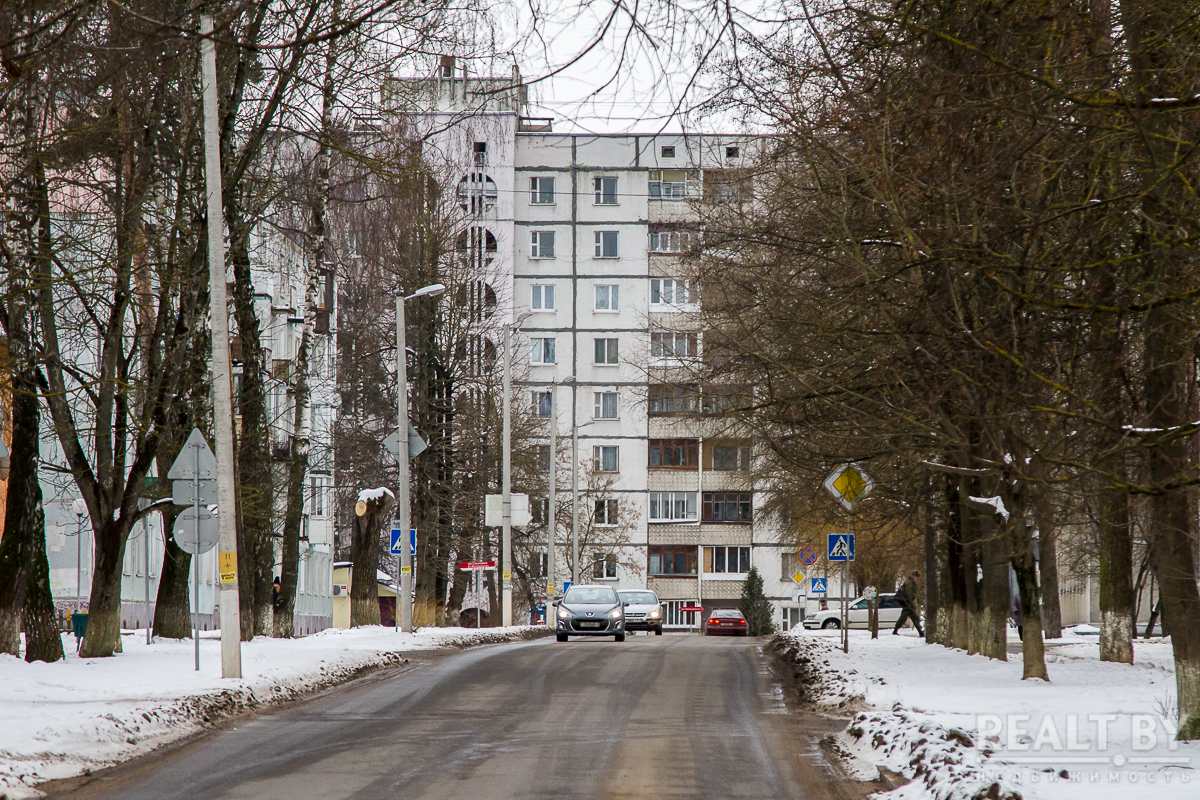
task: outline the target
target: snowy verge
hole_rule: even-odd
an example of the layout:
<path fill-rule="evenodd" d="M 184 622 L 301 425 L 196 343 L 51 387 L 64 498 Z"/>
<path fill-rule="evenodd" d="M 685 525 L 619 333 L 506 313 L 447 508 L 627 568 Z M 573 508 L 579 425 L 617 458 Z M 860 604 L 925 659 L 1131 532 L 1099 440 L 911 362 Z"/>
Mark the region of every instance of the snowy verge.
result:
<path fill-rule="evenodd" d="M 1062 639 L 1047 642 L 1047 667 L 1052 681 L 1021 681 L 1021 654 L 1010 652 L 1007 663 L 930 644 L 911 634 L 870 639 L 866 632 L 851 631 L 849 654 L 840 649 L 840 631 L 797 631 L 777 636 L 766 647 L 790 701 L 820 712 L 853 717 L 832 747 L 847 759 L 850 772 L 865 781 L 877 777 L 878 766 L 900 774 L 910 783 L 878 796 L 888 800 L 1006 798 L 1031 800 L 1127 800 L 1131 797 L 1194 798 L 1200 789 L 1200 744 L 1173 741 L 1174 674 L 1169 640 L 1137 641 L 1134 666 L 1099 662 L 1096 637 L 1067 630 Z"/>
<path fill-rule="evenodd" d="M 146 753 L 165 744 L 182 739 L 235 714 L 295 700 L 376 670 L 403 665 L 405 653 L 445 647 L 464 647 L 542 637 L 552 632 L 547 626 L 479 629 L 427 628 L 408 634 L 381 627 L 328 629 L 312 636 L 288 640 L 260 637 L 242 644 L 243 679 L 221 679 L 219 631 L 200 634 L 200 671 L 195 671 L 193 641 L 157 639 L 147 646 L 144 631 L 124 631 L 122 653 L 106 659 L 82 659 L 74 654 L 74 638 L 64 634 L 65 662 L 28 664 L 12 656 L 0 655 L 0 800 L 42 796 L 34 786 L 43 781 L 84 775 Z"/>

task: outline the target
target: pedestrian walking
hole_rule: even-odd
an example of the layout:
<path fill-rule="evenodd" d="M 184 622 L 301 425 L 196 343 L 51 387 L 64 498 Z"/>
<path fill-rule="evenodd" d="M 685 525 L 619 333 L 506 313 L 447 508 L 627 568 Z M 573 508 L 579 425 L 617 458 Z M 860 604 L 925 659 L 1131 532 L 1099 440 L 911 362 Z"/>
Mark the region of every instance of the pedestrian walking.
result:
<path fill-rule="evenodd" d="M 1023 642 L 1023 613 L 1021 605 L 1020 593 L 1014 593 L 1011 598 L 1010 615 L 1017 629 L 1019 639 Z"/>
<path fill-rule="evenodd" d="M 900 629 L 906 621 L 911 620 L 919 635 L 924 637 L 917 608 L 917 600 L 919 593 L 916 580 L 920 577 L 918 570 L 913 570 L 910 576 L 903 583 L 896 595 L 896 599 L 900 602 L 902 610 L 893 630 L 893 635 L 898 635 Z"/>

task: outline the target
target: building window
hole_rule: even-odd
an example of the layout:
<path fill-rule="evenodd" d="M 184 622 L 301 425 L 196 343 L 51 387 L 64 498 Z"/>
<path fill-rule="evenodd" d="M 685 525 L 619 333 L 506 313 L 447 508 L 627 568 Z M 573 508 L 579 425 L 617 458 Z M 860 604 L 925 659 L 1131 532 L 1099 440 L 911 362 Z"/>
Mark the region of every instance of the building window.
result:
<path fill-rule="evenodd" d="M 532 338 L 531 363 L 536 364 L 555 364 L 555 337 Z"/>
<path fill-rule="evenodd" d="M 651 278 L 650 283 L 650 302 L 651 310 L 658 310 L 664 306 L 676 307 L 695 303 L 689 280 L 677 278 Z"/>
<path fill-rule="evenodd" d="M 675 146 L 663 145 L 661 148 L 661 157 L 666 158 L 674 158 L 676 154 L 675 151 L 676 150 Z"/>
<path fill-rule="evenodd" d="M 704 492 L 703 498 L 702 520 L 706 522 L 716 522 L 743 523 L 752 521 L 752 492 Z"/>
<path fill-rule="evenodd" d="M 663 231 L 650 233 L 650 252 L 655 253 L 679 253 L 688 248 L 691 242 L 691 234 L 687 231 L 676 231 Z"/>
<path fill-rule="evenodd" d="M 726 158 L 732 159 L 733 158 L 737 158 L 739 155 L 739 147 L 735 145 L 729 145 L 725 147 L 725 152 Z"/>
<path fill-rule="evenodd" d="M 697 409 L 697 388 L 693 385 L 650 385 L 648 395 L 648 414 L 652 416 L 666 416 L 678 414 L 694 413 Z"/>
<path fill-rule="evenodd" d="M 676 200 L 685 199 L 689 194 L 691 181 L 691 177 L 685 170 L 649 170 L 649 196 L 654 199 L 665 199 Z"/>
<path fill-rule="evenodd" d="M 650 354 L 652 361 L 663 362 L 669 362 L 698 357 L 699 351 L 699 334 L 688 332 L 662 331 L 653 331 L 651 335 L 651 349 Z"/>
<path fill-rule="evenodd" d="M 619 340 L 616 338 L 598 338 L 594 340 L 594 363 L 598 365 L 614 365 L 618 364 L 618 344 Z"/>
<path fill-rule="evenodd" d="M 595 258 L 618 258 L 618 231 L 595 231 L 594 235 L 595 253 Z"/>
<path fill-rule="evenodd" d="M 615 392 L 598 392 L 594 393 L 594 418 L 599 419 L 614 419 L 618 418 L 618 394 Z"/>
<path fill-rule="evenodd" d="M 595 204 L 617 204 L 617 177 L 595 177 L 593 181 Z"/>
<path fill-rule="evenodd" d="M 714 444 L 711 451 L 712 457 L 711 469 L 715 471 L 748 471 L 750 467 L 750 459 L 751 449 L 749 444 L 730 443 L 728 444 Z"/>
<path fill-rule="evenodd" d="M 615 473 L 619 471 L 618 450 L 618 446 L 599 445 L 593 447 L 593 470 L 600 472 Z"/>
<path fill-rule="evenodd" d="M 617 578 L 617 558 L 615 554 L 610 554 L 594 553 L 593 558 L 593 579 L 600 580 L 609 580 Z"/>
<path fill-rule="evenodd" d="M 697 515 L 696 506 L 697 492 L 650 492 L 650 521 L 657 522 L 686 521 L 696 521 Z"/>
<path fill-rule="evenodd" d="M 551 459 L 550 452 L 551 448 L 549 444 L 539 444 L 537 447 L 537 468 L 539 472 L 549 473 Z"/>
<path fill-rule="evenodd" d="M 530 181 L 531 199 L 531 203 L 536 204 L 553 204 L 555 201 L 554 193 L 555 187 L 555 179 L 552 177 L 532 177 Z"/>
<path fill-rule="evenodd" d="M 619 311 L 619 285 L 595 285 L 595 299 L 594 308 L 598 311 Z"/>
<path fill-rule="evenodd" d="M 551 393 L 547 391 L 536 391 L 532 393 L 532 408 L 534 416 L 541 417 L 549 417 L 551 412 Z"/>
<path fill-rule="evenodd" d="M 648 547 L 649 553 L 649 574 L 654 575 L 697 575 L 697 547 L 688 545 L 652 545 Z"/>
<path fill-rule="evenodd" d="M 531 252 L 530 257 L 534 259 L 555 259 L 555 231 L 531 231 Z"/>
<path fill-rule="evenodd" d="M 666 605 L 666 613 L 663 625 L 693 627 L 697 626 L 697 612 L 689 611 L 684 613 L 681 609 L 687 607 L 700 605 L 699 601 L 693 600 L 667 600 Z"/>
<path fill-rule="evenodd" d="M 535 284 L 531 286 L 531 308 L 534 310 L 555 310 L 555 289 L 554 285 L 541 285 Z"/>
<path fill-rule="evenodd" d="M 594 502 L 594 521 L 596 525 L 607 526 L 616 526 L 618 523 L 618 501 L 614 499 L 601 499 Z"/>
<path fill-rule="evenodd" d="M 712 574 L 744 574 L 749 572 L 751 548 L 734 546 L 730 547 L 704 547 L 704 572 Z"/>
<path fill-rule="evenodd" d="M 800 569 L 800 565 L 795 551 L 786 551 L 781 554 L 781 581 L 792 581 L 794 576 Z"/>
<path fill-rule="evenodd" d="M 696 468 L 698 464 L 699 439 L 648 439 L 648 466 L 654 468 Z"/>
<path fill-rule="evenodd" d="M 460 181 L 457 188 L 457 199 L 462 210 L 472 213 L 480 213 L 492 209 L 496 202 L 498 194 L 495 182 L 488 176 L 482 173 L 471 173 Z"/>
<path fill-rule="evenodd" d="M 326 517 L 328 508 L 328 492 L 329 480 L 328 476 L 314 475 L 311 478 L 311 495 L 309 512 L 312 517 Z"/>
<path fill-rule="evenodd" d="M 534 525 L 544 525 L 548 523 L 549 519 L 549 498 L 532 498 L 530 504 L 531 521 Z M 543 574 L 546 568 L 543 565 Z"/>

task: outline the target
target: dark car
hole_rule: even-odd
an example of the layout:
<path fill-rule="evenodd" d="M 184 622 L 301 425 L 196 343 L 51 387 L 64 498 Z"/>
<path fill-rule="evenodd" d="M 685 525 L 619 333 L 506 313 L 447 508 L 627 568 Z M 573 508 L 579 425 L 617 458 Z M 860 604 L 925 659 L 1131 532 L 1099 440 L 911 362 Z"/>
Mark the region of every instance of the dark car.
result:
<path fill-rule="evenodd" d="M 748 636 L 748 625 L 747 621 L 741 612 L 735 609 L 717 609 L 708 613 L 704 629 L 705 635 L 710 636 L 722 635 L 727 636 Z"/>
<path fill-rule="evenodd" d="M 613 636 L 617 642 L 625 641 L 625 624 L 624 607 L 613 588 L 603 585 L 580 585 L 569 588 L 562 599 L 556 602 L 556 640 L 563 643 L 571 636 Z"/>

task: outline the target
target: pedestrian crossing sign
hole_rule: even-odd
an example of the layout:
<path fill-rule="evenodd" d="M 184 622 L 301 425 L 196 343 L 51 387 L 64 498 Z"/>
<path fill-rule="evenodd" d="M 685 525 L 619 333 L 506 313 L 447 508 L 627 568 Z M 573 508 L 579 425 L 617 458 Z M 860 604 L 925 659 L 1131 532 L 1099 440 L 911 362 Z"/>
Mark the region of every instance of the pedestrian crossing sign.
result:
<path fill-rule="evenodd" d="M 811 594 L 823 594 L 827 593 L 827 578 L 811 578 Z"/>
<path fill-rule="evenodd" d="M 827 557 L 829 561 L 854 561 L 854 547 L 855 535 L 846 533 L 844 534 L 828 534 L 828 553 Z"/>

